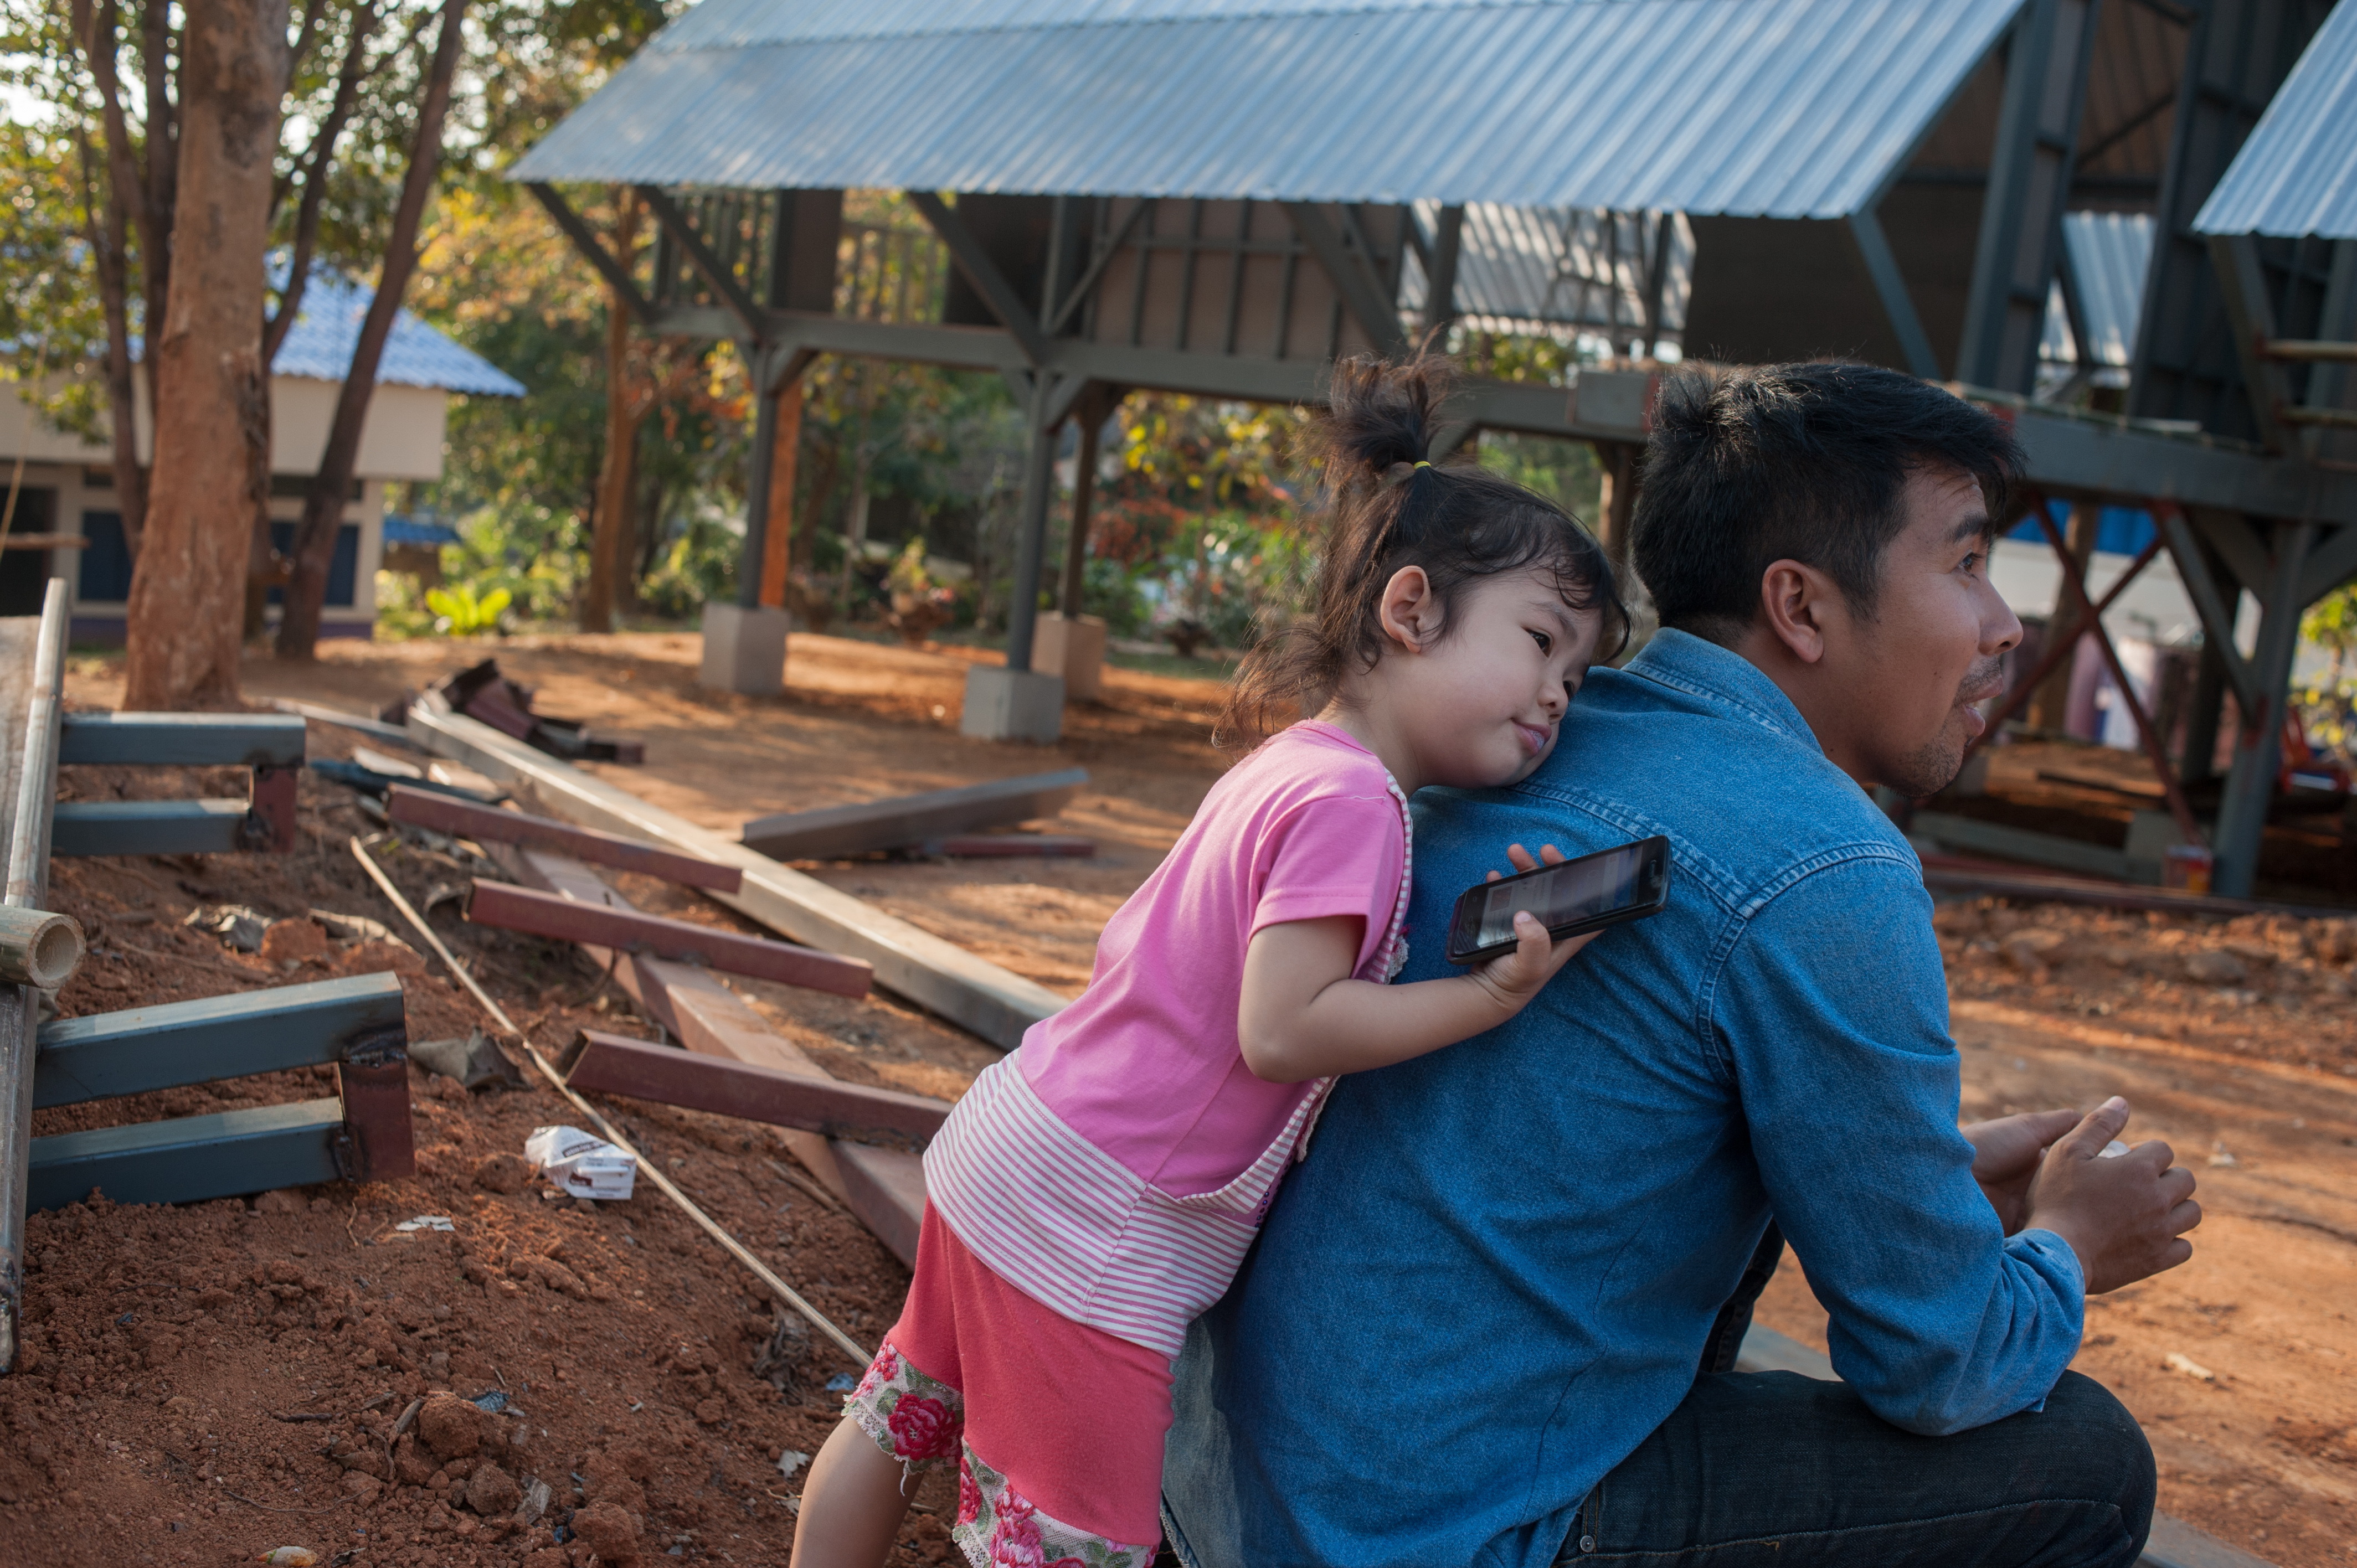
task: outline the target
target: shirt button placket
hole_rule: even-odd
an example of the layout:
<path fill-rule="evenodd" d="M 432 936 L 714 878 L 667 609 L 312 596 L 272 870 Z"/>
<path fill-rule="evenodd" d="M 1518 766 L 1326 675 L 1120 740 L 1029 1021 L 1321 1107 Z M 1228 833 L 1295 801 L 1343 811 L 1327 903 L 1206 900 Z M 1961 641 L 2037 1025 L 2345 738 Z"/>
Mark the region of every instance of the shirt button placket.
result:
<path fill-rule="evenodd" d="M 1578 1546 L 1581 1552 L 1585 1553 L 1593 1552 L 1596 1549 L 1596 1539 L 1591 1535 L 1584 1535 L 1579 1538 Z"/>

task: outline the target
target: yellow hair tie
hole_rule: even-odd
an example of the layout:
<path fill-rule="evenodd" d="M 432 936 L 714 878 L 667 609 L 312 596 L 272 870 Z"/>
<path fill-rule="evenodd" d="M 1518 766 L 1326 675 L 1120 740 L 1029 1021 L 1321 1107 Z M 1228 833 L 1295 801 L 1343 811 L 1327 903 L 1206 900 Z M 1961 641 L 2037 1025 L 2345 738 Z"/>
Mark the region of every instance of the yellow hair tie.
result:
<path fill-rule="evenodd" d="M 1426 468 L 1434 466 L 1428 461 L 1419 460 L 1414 464 L 1414 467 L 1418 468 Z"/>

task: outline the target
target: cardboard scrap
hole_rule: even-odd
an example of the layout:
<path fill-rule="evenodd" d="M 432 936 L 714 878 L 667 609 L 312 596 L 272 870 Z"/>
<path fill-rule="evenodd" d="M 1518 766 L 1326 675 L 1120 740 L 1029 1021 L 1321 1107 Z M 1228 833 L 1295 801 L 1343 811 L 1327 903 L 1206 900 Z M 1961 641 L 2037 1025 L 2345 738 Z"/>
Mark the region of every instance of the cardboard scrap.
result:
<path fill-rule="evenodd" d="M 524 1158 L 570 1195 L 608 1201 L 629 1199 L 632 1194 L 637 1163 L 614 1144 L 569 1126 L 537 1128 L 525 1144 Z"/>

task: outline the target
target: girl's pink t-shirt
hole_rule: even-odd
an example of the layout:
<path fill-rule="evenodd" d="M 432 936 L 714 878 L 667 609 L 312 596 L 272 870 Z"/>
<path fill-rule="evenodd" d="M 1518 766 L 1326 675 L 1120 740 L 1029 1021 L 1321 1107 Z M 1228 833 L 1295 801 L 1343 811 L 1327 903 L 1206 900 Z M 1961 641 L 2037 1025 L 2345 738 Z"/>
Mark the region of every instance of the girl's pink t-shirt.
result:
<path fill-rule="evenodd" d="M 1365 922 L 1355 975 L 1380 982 L 1409 854 L 1405 803 L 1381 760 L 1342 729 L 1312 720 L 1282 731 L 1237 764 L 1215 785 L 1163 864 L 1110 920 L 1100 939 L 1092 978 L 1079 999 L 1028 1031 L 1017 1060 L 1028 1082 L 1058 1118 L 1147 1183 L 1177 1197 L 1216 1190 L 1236 1177 L 1271 1144 L 1314 1084 L 1271 1084 L 1254 1076 L 1242 1058 L 1236 1017 L 1246 948 L 1264 926 L 1343 915 Z"/>

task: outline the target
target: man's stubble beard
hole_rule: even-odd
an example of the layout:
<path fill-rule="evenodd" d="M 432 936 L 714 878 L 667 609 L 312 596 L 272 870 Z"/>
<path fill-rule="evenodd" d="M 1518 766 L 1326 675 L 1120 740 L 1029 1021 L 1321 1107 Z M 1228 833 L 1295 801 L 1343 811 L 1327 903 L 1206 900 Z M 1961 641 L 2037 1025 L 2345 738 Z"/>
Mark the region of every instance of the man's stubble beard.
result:
<path fill-rule="evenodd" d="M 1960 722 L 1943 725 L 1939 736 L 1890 765 L 1883 784 L 1909 800 L 1921 800 L 1935 795 L 1953 782 L 1962 769 L 1968 739 Z M 1959 694 L 1992 687 L 2001 690 L 2002 656 L 1978 661 L 1959 684 Z M 1957 720 L 1965 703 L 1960 703 L 1951 710 L 1951 722 Z"/>

